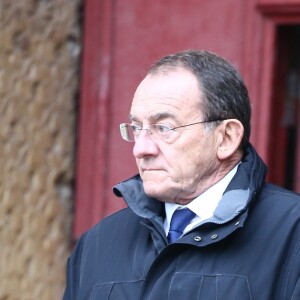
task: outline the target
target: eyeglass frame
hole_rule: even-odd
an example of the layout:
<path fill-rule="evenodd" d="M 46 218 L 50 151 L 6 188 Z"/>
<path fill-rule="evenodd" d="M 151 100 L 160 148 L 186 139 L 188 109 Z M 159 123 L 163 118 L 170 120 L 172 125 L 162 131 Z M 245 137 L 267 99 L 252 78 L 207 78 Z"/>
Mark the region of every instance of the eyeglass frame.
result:
<path fill-rule="evenodd" d="M 163 125 L 167 127 L 168 126 L 170 127 L 168 131 L 173 131 L 179 128 L 189 127 L 190 126 L 200 124 L 216 122 L 220 122 L 226 120 L 228 120 L 228 118 L 216 118 L 218 119 L 213 119 L 197 122 L 183 125 L 174 127 L 172 125 L 165 123 L 150 124 L 149 126 L 152 126 Z M 133 132 L 133 126 L 138 130 L 141 132 L 143 130 L 147 130 L 147 133 L 148 131 L 150 135 L 153 134 L 153 130 L 152 132 L 150 128 L 145 128 L 130 124 L 131 123 L 121 123 L 119 126 L 120 131 L 122 139 L 128 142 L 136 142 L 136 139 L 130 140 L 125 138 L 125 137 L 122 132 L 123 132 L 122 129 L 130 127 L 132 130 Z"/>

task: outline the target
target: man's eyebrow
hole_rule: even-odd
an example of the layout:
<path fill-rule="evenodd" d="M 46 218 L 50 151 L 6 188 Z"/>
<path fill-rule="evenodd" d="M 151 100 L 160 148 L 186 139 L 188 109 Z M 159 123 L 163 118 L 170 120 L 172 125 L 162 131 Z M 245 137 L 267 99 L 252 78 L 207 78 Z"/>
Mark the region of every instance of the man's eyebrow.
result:
<path fill-rule="evenodd" d="M 169 112 L 160 112 L 153 114 L 146 118 L 147 119 L 151 122 L 157 122 L 161 120 L 169 118 L 174 119 L 176 119 L 175 115 Z M 129 119 L 132 121 L 137 121 L 140 119 L 138 118 L 137 118 L 133 115 L 130 112 L 129 117 Z"/>

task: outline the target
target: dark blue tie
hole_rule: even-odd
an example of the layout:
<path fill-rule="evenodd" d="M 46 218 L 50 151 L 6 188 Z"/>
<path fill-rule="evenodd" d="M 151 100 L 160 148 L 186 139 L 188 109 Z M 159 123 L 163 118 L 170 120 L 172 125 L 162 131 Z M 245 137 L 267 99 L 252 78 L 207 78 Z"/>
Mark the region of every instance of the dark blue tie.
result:
<path fill-rule="evenodd" d="M 179 210 L 177 209 L 173 214 L 171 221 L 170 228 L 168 236 L 168 239 L 169 243 L 173 243 L 175 241 L 182 235 L 185 228 L 188 225 L 195 215 L 195 213 L 188 209 L 183 209 Z"/>

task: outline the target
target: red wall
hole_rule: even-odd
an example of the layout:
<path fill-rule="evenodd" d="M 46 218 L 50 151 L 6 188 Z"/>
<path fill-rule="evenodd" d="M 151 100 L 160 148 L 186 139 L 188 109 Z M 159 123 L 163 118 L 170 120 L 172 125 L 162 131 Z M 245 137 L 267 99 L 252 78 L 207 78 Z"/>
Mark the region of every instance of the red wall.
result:
<path fill-rule="evenodd" d="M 270 92 L 262 90 L 263 82 L 265 87 L 271 86 L 272 46 L 274 38 L 274 29 L 278 21 L 274 19 L 274 12 L 283 5 L 284 7 L 296 4 L 296 10 L 300 5 L 300 1 L 296 0 L 289 1 L 253 0 L 185 0 L 162 1 L 158 0 L 114 0 L 85 0 L 85 11 L 84 46 L 77 167 L 76 198 L 74 230 L 76 237 L 103 217 L 123 207 L 123 200 L 114 197 L 111 191 L 112 186 L 135 173 L 136 169 L 132 154 L 132 144 L 122 141 L 118 130 L 119 123 L 127 121 L 132 97 L 136 87 L 151 63 L 166 54 L 186 49 L 206 49 L 216 52 L 231 61 L 241 72 L 248 86 L 253 102 L 254 115 L 253 140 L 264 156 L 267 143 L 266 138 L 268 131 L 268 114 L 260 115 L 261 110 L 268 111 Z M 260 103 L 261 99 L 265 99 L 262 106 Z M 262 133 L 262 125 L 265 129 Z"/>

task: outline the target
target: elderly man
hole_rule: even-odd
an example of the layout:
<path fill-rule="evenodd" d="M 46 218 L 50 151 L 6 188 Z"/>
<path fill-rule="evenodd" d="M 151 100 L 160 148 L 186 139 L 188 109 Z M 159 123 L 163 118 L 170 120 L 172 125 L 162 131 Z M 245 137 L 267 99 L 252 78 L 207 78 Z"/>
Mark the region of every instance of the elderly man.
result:
<path fill-rule="evenodd" d="M 249 142 L 251 110 L 247 90 L 238 72 L 221 57 L 207 51 L 186 51 L 164 57 L 154 64 L 138 87 L 134 96 L 129 116 L 130 121 L 120 125 L 121 135 L 126 141 L 134 142 L 133 149 L 139 174 L 115 186 L 114 193 L 124 199 L 129 207 L 102 221 L 82 236 L 68 262 L 67 286 L 63 300 L 88 299 L 172 299 L 275 300 L 300 299 L 300 197 L 296 194 L 266 183 L 266 167 Z"/>

